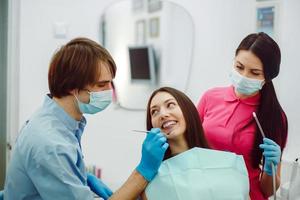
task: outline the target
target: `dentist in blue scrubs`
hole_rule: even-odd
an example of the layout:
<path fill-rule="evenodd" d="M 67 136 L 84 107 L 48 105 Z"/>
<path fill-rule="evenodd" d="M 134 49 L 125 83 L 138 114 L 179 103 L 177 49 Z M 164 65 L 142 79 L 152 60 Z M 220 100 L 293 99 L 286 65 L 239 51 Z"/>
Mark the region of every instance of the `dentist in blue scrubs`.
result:
<path fill-rule="evenodd" d="M 121 188 L 114 193 L 99 179 L 92 175 L 86 173 L 80 142 L 87 122 L 83 114 L 93 114 L 103 111 L 112 101 L 112 88 L 111 84 L 116 72 L 116 66 L 110 54 L 105 49 L 95 42 L 86 38 L 76 38 L 60 48 L 54 55 L 50 64 L 48 79 L 50 94 L 46 95 L 42 106 L 24 125 L 18 137 L 8 169 L 4 191 L 4 200 L 94 200 L 93 192 L 105 199 L 119 200 L 136 199 L 156 174 L 168 147 L 165 136 L 157 129 L 152 129 L 145 139 L 142 146 L 142 156 L 139 164 Z"/>

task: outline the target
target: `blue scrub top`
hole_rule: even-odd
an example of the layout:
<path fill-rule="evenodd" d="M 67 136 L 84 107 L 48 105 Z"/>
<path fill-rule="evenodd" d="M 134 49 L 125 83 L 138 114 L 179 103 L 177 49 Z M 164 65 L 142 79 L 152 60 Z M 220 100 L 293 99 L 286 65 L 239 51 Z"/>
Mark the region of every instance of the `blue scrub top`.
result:
<path fill-rule="evenodd" d="M 5 183 L 4 194 L 5 200 L 41 200 L 39 199 L 48 200 L 93 200 L 93 194 L 87 185 L 87 177 L 80 144 L 80 139 L 87 121 L 83 118 L 78 122 L 65 112 L 51 97 L 47 95 L 43 105 L 23 127 L 15 145 L 11 161 L 8 169 Z"/>

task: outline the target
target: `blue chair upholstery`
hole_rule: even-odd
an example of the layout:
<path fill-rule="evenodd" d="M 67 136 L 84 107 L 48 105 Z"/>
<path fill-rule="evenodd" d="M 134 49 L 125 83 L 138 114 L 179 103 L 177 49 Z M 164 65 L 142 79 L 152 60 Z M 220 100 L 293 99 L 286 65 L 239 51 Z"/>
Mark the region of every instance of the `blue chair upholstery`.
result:
<path fill-rule="evenodd" d="M 4 192 L 2 191 L 0 191 L 0 200 L 3 200 L 4 197 L 2 196 L 4 196 Z"/>

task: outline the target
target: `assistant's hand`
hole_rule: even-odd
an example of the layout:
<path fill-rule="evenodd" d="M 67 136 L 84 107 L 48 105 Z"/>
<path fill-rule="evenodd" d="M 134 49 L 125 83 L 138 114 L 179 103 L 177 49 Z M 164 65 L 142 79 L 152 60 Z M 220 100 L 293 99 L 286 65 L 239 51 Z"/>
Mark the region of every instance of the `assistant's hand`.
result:
<path fill-rule="evenodd" d="M 271 176 L 272 176 L 272 172 L 271 163 L 274 163 L 275 168 L 275 172 L 277 170 L 277 166 L 280 161 L 281 155 L 281 149 L 279 145 L 277 143 L 270 139 L 266 138 L 263 139 L 263 144 L 260 144 L 259 146 L 262 150 L 263 148 L 263 156 L 265 157 L 264 172 Z"/>
<path fill-rule="evenodd" d="M 142 150 L 142 157 L 140 162 L 136 169 L 146 180 L 150 182 L 154 177 L 156 175 L 159 168 L 162 162 L 165 152 L 169 146 L 166 138 L 159 128 L 152 128 L 150 132 L 151 133 L 148 133 L 146 138 L 143 143 Z"/>
<path fill-rule="evenodd" d="M 110 197 L 113 193 L 102 181 L 95 176 L 89 173 L 87 175 L 87 183 L 91 190 L 95 193 L 100 197 L 106 200 Z"/>

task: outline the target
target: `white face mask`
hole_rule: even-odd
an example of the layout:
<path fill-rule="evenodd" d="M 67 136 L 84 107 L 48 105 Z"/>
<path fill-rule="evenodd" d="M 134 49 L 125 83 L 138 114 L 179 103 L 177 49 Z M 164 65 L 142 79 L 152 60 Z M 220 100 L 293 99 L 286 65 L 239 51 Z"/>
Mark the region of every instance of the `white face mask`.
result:
<path fill-rule="evenodd" d="M 233 69 L 231 73 L 230 74 L 230 78 L 233 85 L 238 92 L 245 95 L 250 95 L 262 89 L 263 86 L 265 82 L 262 80 L 248 78 L 241 75 L 235 70 Z"/>

